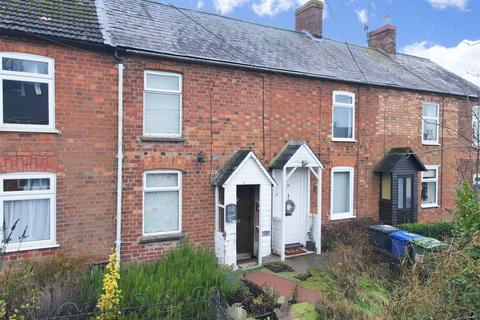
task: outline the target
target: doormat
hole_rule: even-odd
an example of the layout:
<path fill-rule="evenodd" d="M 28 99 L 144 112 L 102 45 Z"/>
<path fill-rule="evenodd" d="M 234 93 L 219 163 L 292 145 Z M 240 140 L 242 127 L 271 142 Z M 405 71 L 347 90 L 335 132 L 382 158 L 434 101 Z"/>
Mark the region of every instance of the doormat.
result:
<path fill-rule="evenodd" d="M 245 269 L 253 268 L 257 266 L 257 260 L 255 259 L 242 259 L 244 260 L 239 260 L 237 261 L 237 265 L 238 269 L 242 270 Z"/>
<path fill-rule="evenodd" d="M 303 248 L 301 247 L 296 247 L 294 248 L 290 248 L 285 250 L 285 255 L 288 256 L 303 254 L 309 253 Z"/>

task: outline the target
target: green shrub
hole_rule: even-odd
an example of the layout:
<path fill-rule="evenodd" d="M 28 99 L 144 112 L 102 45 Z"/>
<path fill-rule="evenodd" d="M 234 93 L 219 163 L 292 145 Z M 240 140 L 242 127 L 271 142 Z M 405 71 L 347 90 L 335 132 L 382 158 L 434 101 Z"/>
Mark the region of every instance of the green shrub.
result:
<path fill-rule="evenodd" d="M 428 237 L 435 238 L 439 240 L 443 240 L 448 239 L 452 237 L 453 228 L 453 224 L 448 222 L 431 222 L 427 223 L 415 223 L 403 224 L 399 226 L 400 229 Z"/>
<path fill-rule="evenodd" d="M 470 240 L 455 238 L 448 250 L 427 255 L 424 262 L 404 269 L 404 274 L 401 287 L 399 285 L 391 296 L 390 310 L 388 319 L 469 319 L 477 319 L 480 315 L 480 235 Z"/>
<path fill-rule="evenodd" d="M 457 209 L 454 221 L 454 234 L 457 236 L 472 237 L 480 233 L 480 207 L 478 199 L 478 195 L 470 186 L 469 182 L 464 182 L 462 186 L 457 189 L 456 194 L 456 201 Z"/>

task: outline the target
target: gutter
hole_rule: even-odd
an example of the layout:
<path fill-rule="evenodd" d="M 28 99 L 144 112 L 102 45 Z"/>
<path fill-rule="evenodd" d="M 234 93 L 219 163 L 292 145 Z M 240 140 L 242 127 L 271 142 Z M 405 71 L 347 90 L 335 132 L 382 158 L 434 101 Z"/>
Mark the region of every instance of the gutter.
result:
<path fill-rule="evenodd" d="M 120 265 L 121 255 L 121 243 L 122 237 L 121 233 L 122 221 L 122 196 L 123 174 L 123 76 L 124 66 L 121 62 L 117 64 L 118 72 L 118 109 L 117 111 L 118 115 L 117 152 L 117 192 L 116 215 L 116 235 L 115 248 L 117 264 Z"/>
<path fill-rule="evenodd" d="M 343 82 L 357 84 L 368 85 L 385 88 L 405 90 L 409 91 L 431 93 L 448 96 L 463 97 L 467 96 L 474 99 L 480 99 L 480 96 L 476 96 L 471 94 L 462 93 L 464 94 L 434 90 L 430 90 L 398 86 L 393 84 L 389 85 L 373 82 L 368 82 L 342 79 L 331 75 L 327 75 L 311 73 L 299 71 L 294 71 L 286 69 L 281 69 L 261 66 L 242 63 L 238 63 L 219 60 L 215 60 L 206 58 L 189 56 L 184 56 L 173 54 L 150 51 L 123 47 L 118 47 L 128 53 L 143 55 L 174 60 L 196 63 L 201 63 L 224 67 L 239 68 L 249 70 L 268 72 L 289 75 L 305 77 L 326 80 Z"/>

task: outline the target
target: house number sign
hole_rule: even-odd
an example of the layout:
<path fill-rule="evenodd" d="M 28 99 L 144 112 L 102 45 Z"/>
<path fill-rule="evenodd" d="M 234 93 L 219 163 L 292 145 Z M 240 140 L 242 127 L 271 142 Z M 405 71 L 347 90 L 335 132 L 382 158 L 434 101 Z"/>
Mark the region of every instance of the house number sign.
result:
<path fill-rule="evenodd" d="M 229 223 L 236 223 L 237 221 L 237 206 L 234 204 L 228 204 L 225 208 L 226 217 L 226 222 Z"/>

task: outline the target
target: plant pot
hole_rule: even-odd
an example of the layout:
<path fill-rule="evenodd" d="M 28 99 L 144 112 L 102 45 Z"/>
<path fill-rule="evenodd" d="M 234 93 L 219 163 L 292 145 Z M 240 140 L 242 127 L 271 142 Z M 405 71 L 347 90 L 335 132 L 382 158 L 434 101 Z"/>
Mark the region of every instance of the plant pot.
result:
<path fill-rule="evenodd" d="M 315 251 L 315 242 L 313 241 L 306 241 L 306 249 L 309 251 Z"/>

